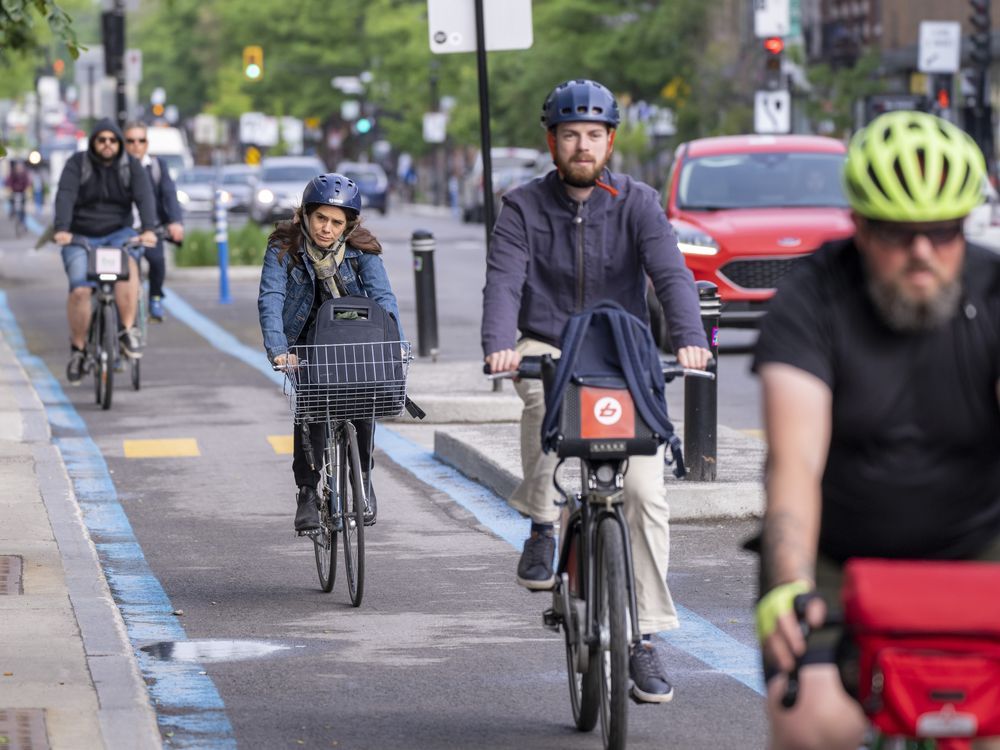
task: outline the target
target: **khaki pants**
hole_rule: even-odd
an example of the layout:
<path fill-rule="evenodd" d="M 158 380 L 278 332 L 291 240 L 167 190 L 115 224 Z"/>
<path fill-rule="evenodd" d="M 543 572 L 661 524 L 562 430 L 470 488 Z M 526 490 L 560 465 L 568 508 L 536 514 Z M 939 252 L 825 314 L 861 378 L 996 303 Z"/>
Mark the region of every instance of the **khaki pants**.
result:
<path fill-rule="evenodd" d="M 666 581 L 669 556 L 669 511 L 663 479 L 664 465 L 664 447 L 654 456 L 635 456 L 630 458 L 624 486 L 625 496 L 624 510 L 631 538 L 639 624 L 642 633 L 651 633 L 678 628 L 679 621 Z M 542 383 L 537 380 L 521 380 L 514 385 L 524 404 L 521 422 L 521 456 L 523 479 L 508 501 L 511 507 L 539 523 L 555 523 L 561 512 L 554 502 L 559 498 L 553 484 L 553 475 L 558 460 L 555 455 L 542 453 L 540 434 L 545 411 Z M 548 354 L 559 356 L 559 349 L 540 341 L 524 338 L 517 344 L 517 351 L 523 356 Z"/>

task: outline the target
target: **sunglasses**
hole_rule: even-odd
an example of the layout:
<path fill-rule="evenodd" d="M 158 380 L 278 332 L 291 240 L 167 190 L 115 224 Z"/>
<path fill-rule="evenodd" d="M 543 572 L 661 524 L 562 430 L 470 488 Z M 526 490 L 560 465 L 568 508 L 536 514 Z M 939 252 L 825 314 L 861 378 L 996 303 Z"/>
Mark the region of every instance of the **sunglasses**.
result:
<path fill-rule="evenodd" d="M 147 138 L 126 138 L 126 144 L 143 144 L 147 143 Z"/>
<path fill-rule="evenodd" d="M 948 244 L 956 240 L 963 232 L 963 222 L 958 222 L 930 227 L 916 227 L 903 223 L 868 220 L 868 226 L 873 236 L 883 243 L 897 247 L 911 247 L 918 235 L 925 237 L 936 247 Z"/>
<path fill-rule="evenodd" d="M 95 137 L 95 142 L 99 144 L 106 143 L 111 144 L 118 143 L 118 139 L 113 136 L 107 137 L 103 136 Z"/>

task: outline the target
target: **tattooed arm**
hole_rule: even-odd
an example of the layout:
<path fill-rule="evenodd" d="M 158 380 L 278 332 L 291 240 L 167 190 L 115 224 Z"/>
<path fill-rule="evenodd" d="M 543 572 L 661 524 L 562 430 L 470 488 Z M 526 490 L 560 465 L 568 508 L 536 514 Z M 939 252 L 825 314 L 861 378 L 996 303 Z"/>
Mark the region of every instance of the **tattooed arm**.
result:
<path fill-rule="evenodd" d="M 813 584 L 821 513 L 821 482 L 830 443 L 832 394 L 828 386 L 818 378 L 800 369 L 785 364 L 769 363 L 759 368 L 762 385 L 766 435 L 769 448 L 765 485 L 767 498 L 764 520 L 761 556 L 767 590 L 777 585 L 802 580 Z M 763 646 L 777 663 L 786 664 L 790 658 L 789 652 L 798 652 L 805 647 L 793 615 L 789 613 L 778 620 L 778 627 Z"/>

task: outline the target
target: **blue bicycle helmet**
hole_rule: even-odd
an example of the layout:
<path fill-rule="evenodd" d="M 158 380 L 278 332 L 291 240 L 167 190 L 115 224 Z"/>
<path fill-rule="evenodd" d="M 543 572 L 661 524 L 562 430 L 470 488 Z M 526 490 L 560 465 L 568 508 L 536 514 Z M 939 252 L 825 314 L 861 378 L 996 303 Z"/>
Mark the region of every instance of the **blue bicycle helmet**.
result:
<path fill-rule="evenodd" d="M 555 128 L 558 124 L 568 122 L 601 122 L 615 129 L 620 121 L 619 108 L 614 96 L 606 87 L 595 81 L 583 79 L 567 81 L 556 86 L 545 100 L 541 117 L 541 125 L 548 130 Z"/>
<path fill-rule="evenodd" d="M 355 182 L 343 175 L 336 173 L 327 173 L 314 178 L 309 182 L 304 190 L 302 198 L 302 206 L 306 207 L 314 204 L 320 204 L 340 207 L 346 211 L 351 212 L 356 216 L 360 214 L 362 205 L 360 192 Z"/>

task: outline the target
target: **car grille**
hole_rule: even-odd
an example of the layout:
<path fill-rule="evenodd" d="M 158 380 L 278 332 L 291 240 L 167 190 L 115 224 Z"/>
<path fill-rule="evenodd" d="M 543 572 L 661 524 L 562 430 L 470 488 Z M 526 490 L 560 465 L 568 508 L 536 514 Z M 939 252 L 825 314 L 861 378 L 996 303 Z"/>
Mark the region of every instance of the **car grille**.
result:
<path fill-rule="evenodd" d="M 774 289 L 778 283 L 804 255 L 797 255 L 788 257 L 747 259 L 730 261 L 720 269 L 719 273 L 733 284 L 745 289 Z"/>

